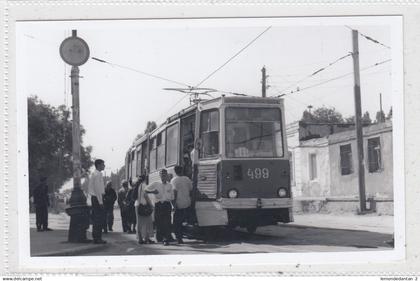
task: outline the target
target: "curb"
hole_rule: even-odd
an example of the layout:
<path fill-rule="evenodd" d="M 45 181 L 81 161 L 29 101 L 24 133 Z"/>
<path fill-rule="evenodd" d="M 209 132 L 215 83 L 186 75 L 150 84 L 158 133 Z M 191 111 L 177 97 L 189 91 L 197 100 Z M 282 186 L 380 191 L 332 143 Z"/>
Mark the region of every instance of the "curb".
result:
<path fill-rule="evenodd" d="M 37 257 L 56 256 L 70 256 L 83 254 L 97 251 L 102 250 L 108 247 L 109 244 L 100 244 L 94 245 L 96 244 L 90 244 L 92 245 L 88 245 L 72 249 L 68 249 L 59 251 L 55 251 L 45 252 L 35 254 L 31 254 L 32 257 Z"/>
<path fill-rule="evenodd" d="M 309 225 L 293 224 L 287 224 L 284 226 L 291 227 L 305 229 L 307 228 L 322 229 L 342 230 L 356 232 L 371 232 L 376 233 L 387 234 L 392 235 L 392 233 L 384 232 L 380 232 L 372 230 L 358 229 L 351 228 L 347 227 L 333 226 L 313 226 Z"/>

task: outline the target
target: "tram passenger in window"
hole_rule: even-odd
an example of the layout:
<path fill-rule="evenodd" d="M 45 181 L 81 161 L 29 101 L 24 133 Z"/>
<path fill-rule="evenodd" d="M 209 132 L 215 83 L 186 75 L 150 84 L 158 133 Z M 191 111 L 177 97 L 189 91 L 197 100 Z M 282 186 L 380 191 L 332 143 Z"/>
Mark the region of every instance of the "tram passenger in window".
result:
<path fill-rule="evenodd" d="M 183 156 L 183 167 L 184 175 L 191 179 L 192 177 L 193 171 L 192 173 L 193 167 L 191 155 L 192 151 L 194 148 L 195 147 L 191 144 L 190 143 L 187 147 Z"/>

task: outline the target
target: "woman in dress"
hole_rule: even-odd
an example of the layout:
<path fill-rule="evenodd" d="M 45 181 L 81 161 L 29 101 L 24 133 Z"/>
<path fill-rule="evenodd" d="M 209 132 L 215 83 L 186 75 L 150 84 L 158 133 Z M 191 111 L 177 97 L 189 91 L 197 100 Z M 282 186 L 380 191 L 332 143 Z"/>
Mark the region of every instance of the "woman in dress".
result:
<path fill-rule="evenodd" d="M 149 216 L 139 215 L 138 211 L 138 207 L 140 204 L 145 205 L 153 206 L 152 202 L 149 196 L 145 191 L 146 185 L 144 182 L 144 177 L 139 177 L 138 195 L 136 205 L 137 231 L 138 244 L 152 244 L 155 242 L 150 238 L 154 236 L 153 235 L 153 217 L 152 219 L 153 211 Z"/>

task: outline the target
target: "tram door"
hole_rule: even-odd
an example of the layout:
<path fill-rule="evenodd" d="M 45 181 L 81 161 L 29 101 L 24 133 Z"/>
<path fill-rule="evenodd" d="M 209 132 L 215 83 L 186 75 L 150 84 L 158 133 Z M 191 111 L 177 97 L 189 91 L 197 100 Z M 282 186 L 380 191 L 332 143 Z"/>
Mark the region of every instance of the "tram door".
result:
<path fill-rule="evenodd" d="M 194 138 L 195 128 L 195 114 L 192 114 L 181 119 L 181 147 L 180 151 L 181 155 L 180 154 L 181 164 L 184 169 L 184 175 L 192 179 L 192 163 L 191 159 L 190 154 L 194 146 L 194 142 L 195 136 Z"/>

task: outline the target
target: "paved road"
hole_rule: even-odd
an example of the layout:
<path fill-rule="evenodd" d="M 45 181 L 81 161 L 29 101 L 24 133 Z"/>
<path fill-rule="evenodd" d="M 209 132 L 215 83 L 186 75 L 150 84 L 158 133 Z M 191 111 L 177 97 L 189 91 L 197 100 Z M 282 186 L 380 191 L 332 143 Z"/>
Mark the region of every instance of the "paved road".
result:
<path fill-rule="evenodd" d="M 392 239 L 392 217 L 361 217 L 353 216 L 349 217 L 325 215 L 315 215 L 316 221 L 311 220 L 311 216 L 294 217 L 299 224 L 282 224 L 259 228 L 255 234 L 249 234 L 241 229 L 229 230 L 225 228 L 213 229 L 210 235 L 206 236 L 201 233 L 195 234 L 191 237 L 184 239 L 185 244 L 179 245 L 175 242 L 169 246 L 163 246 L 162 244 L 144 245 L 137 244 L 135 234 L 126 234 L 121 232 L 121 223 L 117 209 L 115 215 L 114 231 L 103 235 L 109 243 L 99 251 L 82 254 L 87 256 L 98 255 L 139 255 L 182 254 L 224 254 L 257 253 L 304 252 L 364 251 L 369 250 L 389 250 L 393 249 L 385 242 Z M 68 229 L 68 216 L 64 214 L 52 216 L 49 223 L 57 229 Z M 30 225 L 34 224 L 33 217 Z"/>
<path fill-rule="evenodd" d="M 136 244 L 135 234 L 124 234 L 119 231 L 112 233 L 104 234 L 104 238 L 111 243 L 99 253 L 90 253 L 85 255 L 139 255 L 180 254 L 225 254 L 258 253 L 303 252 L 357 251 L 374 250 L 382 250 L 393 249 L 385 242 L 392 239 L 392 233 L 384 233 L 362 230 L 356 226 L 343 229 L 327 228 L 324 223 L 321 227 L 308 223 L 309 226 L 281 224 L 273 226 L 260 227 L 255 234 L 250 234 L 241 229 L 230 230 L 225 228 L 212 229 L 211 234 L 207 236 L 203 233 L 192 233 L 188 239 L 184 239 L 185 244 L 179 245 L 173 242 L 169 247 L 161 244 L 143 245 Z M 374 223 L 375 219 L 382 221 L 384 217 L 363 218 Z M 120 230 L 120 222 L 116 214 L 115 230 Z M 337 226 L 344 226 L 342 221 Z M 351 218 L 346 219 L 352 222 Z"/>

